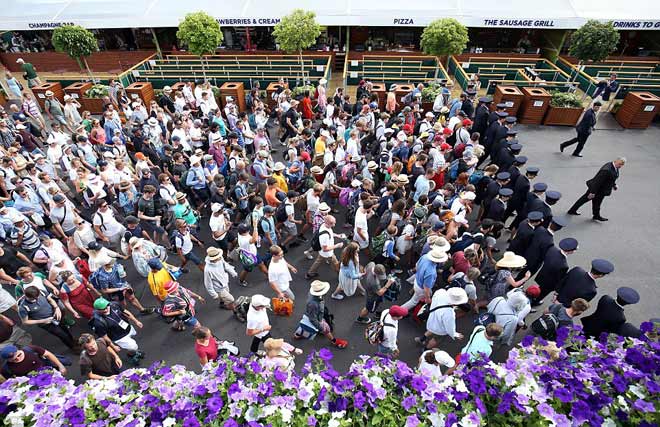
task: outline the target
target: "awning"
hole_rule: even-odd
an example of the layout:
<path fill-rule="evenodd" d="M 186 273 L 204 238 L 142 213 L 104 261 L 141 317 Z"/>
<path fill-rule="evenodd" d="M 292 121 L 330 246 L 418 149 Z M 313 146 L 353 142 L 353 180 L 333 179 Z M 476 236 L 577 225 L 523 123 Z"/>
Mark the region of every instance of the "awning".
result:
<path fill-rule="evenodd" d="M 453 17 L 469 27 L 576 29 L 589 19 L 613 20 L 617 29 L 660 30 L 660 0 L 639 0 L 633 4 L 612 0 L 508 0 L 502 3 L 491 0 L 446 0 L 442 2 L 435 0 L 300 0 L 293 1 L 271 0 L 237 0 L 229 1 L 193 0 L 19 0 L 5 3 L 0 11 L 0 30 L 23 30 L 50 29 L 70 23 L 92 29 L 122 28 L 176 27 L 186 13 L 203 10 L 215 17 L 224 26 L 272 26 L 295 8 L 315 11 L 319 24 L 326 26 L 348 25 L 358 26 L 422 27 L 438 18 Z"/>

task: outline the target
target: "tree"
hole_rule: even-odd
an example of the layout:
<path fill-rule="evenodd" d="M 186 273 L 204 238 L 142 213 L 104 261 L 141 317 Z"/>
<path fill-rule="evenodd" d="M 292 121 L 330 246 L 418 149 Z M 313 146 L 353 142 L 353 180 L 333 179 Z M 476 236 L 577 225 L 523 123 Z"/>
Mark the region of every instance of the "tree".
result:
<path fill-rule="evenodd" d="M 612 22 L 602 23 L 595 20 L 590 20 L 573 33 L 571 37 L 571 44 L 569 48 L 569 54 L 578 58 L 578 69 L 581 69 L 584 61 L 601 61 L 607 58 L 608 55 L 616 49 L 620 36 L 618 32 L 614 27 Z M 577 78 L 579 71 L 576 71 L 573 80 L 574 82 Z M 585 91 L 585 98 L 587 94 Z"/>
<path fill-rule="evenodd" d="M 283 51 L 290 52 L 298 52 L 301 66 L 302 78 L 304 81 L 304 73 L 305 69 L 302 55 L 302 51 L 313 45 L 318 37 L 321 33 L 321 27 L 316 21 L 314 12 L 297 9 L 290 14 L 284 17 L 281 20 L 275 27 L 273 32 L 276 42 Z"/>
<path fill-rule="evenodd" d="M 199 11 L 200 12 L 189 13 L 179 25 L 177 33 L 177 38 L 182 42 L 186 44 L 190 52 L 200 57 L 205 80 L 206 78 L 205 69 L 202 56 L 213 53 L 223 41 L 223 35 L 219 23 L 212 17 L 205 12 Z"/>
<path fill-rule="evenodd" d="M 52 37 L 52 43 L 56 51 L 65 53 L 69 56 L 77 61 L 80 67 L 86 69 L 94 83 L 94 78 L 86 59 L 91 54 L 99 50 L 97 40 L 92 32 L 78 25 L 65 25 L 54 29 Z"/>
<path fill-rule="evenodd" d="M 462 53 L 465 49 L 469 40 L 467 28 L 455 19 L 451 18 L 445 18 L 431 22 L 423 31 L 420 42 L 422 50 L 428 55 L 439 56 L 447 56 L 447 68 L 449 63 L 449 56 Z"/>

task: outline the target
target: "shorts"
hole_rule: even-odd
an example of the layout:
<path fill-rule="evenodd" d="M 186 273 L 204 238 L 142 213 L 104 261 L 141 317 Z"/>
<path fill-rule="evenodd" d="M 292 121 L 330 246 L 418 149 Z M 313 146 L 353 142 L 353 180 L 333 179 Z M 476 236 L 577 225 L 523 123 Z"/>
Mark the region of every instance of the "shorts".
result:
<path fill-rule="evenodd" d="M 375 298 L 367 298 L 365 306 L 366 310 L 370 313 L 374 313 L 376 312 L 378 307 L 382 301 L 382 297 L 379 297 Z"/>
<path fill-rule="evenodd" d="M 391 348 L 386 347 L 381 344 L 378 344 L 378 353 L 385 355 L 389 355 L 394 354 L 395 350 Z"/>
<path fill-rule="evenodd" d="M 143 220 L 141 223 L 143 228 L 147 233 L 151 233 L 155 232 L 159 234 L 165 234 L 166 232 L 164 228 L 160 226 L 157 225 L 155 221 Z"/>
<path fill-rule="evenodd" d="M 53 119 L 58 122 L 62 125 L 63 125 L 67 126 L 68 124 L 64 116 L 56 115 L 52 117 L 54 118 Z"/>
<path fill-rule="evenodd" d="M 296 235 L 297 233 L 297 228 L 296 224 L 292 222 L 287 221 L 283 223 L 283 227 L 288 235 Z"/>
<path fill-rule="evenodd" d="M 199 324 L 199 321 L 193 316 L 192 316 L 182 322 L 186 325 L 194 328 L 195 327 Z"/>
<path fill-rule="evenodd" d="M 264 264 L 265 260 L 263 257 L 258 254 L 256 254 L 257 262 L 253 265 L 248 267 L 241 263 L 241 266 L 244 271 L 250 272 L 256 267 L 262 264 Z"/>
<path fill-rule="evenodd" d="M 186 254 L 184 254 L 185 259 L 192 262 L 197 265 L 201 265 L 204 263 L 203 262 L 199 257 L 193 250 Z"/>
<path fill-rule="evenodd" d="M 235 300 L 235 299 L 231 293 L 229 292 L 228 288 L 224 288 L 216 293 L 218 294 L 218 299 L 223 306 L 228 306 L 232 304 Z"/>

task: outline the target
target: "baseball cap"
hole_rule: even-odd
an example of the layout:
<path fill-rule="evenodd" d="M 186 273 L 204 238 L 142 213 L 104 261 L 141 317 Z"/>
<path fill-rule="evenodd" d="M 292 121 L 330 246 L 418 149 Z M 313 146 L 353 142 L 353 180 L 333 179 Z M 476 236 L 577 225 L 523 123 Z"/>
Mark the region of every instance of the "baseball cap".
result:
<path fill-rule="evenodd" d="M 95 300 L 93 305 L 94 309 L 99 310 L 103 310 L 108 307 L 110 303 L 107 299 L 100 297 Z"/>

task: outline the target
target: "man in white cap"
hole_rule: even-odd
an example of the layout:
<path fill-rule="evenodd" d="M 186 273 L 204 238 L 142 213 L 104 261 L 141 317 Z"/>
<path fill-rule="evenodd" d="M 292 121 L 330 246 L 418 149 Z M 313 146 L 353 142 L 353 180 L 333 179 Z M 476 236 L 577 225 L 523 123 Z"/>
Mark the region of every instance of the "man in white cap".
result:
<path fill-rule="evenodd" d="M 30 88 L 43 84 L 42 83 L 36 71 L 36 67 L 33 66 L 33 64 L 26 62 L 21 58 L 16 59 L 16 63 L 20 65 L 21 69 L 23 72 L 23 77 L 27 80 L 29 89 Z"/>
<path fill-rule="evenodd" d="M 158 105 L 164 109 L 166 113 L 170 115 L 170 116 L 174 116 L 176 108 L 172 99 L 171 100 L 172 90 L 170 86 L 164 86 L 162 94 L 158 101 Z"/>
<path fill-rule="evenodd" d="M 416 265 L 416 271 L 414 281 L 414 294 L 402 307 L 411 310 L 420 302 L 431 303 L 432 290 L 436 283 L 438 266 L 444 264 L 448 259 L 447 252 L 438 247 L 435 247 L 425 255 L 420 258 Z"/>
<path fill-rule="evenodd" d="M 64 115 L 68 125 L 69 129 L 75 129 L 79 125 L 82 120 L 82 118 L 78 110 L 82 105 L 74 98 L 70 95 L 66 94 L 64 97 L 65 106 L 64 104 Z"/>
<path fill-rule="evenodd" d="M 246 334 L 247 335 L 252 337 L 252 342 L 250 348 L 250 353 L 257 353 L 260 343 L 264 342 L 271 337 L 270 331 L 271 327 L 267 313 L 267 309 L 271 307 L 271 303 L 270 299 L 260 294 L 257 294 L 251 297 L 250 305 L 247 313 Z"/>
<path fill-rule="evenodd" d="M 448 337 L 452 339 L 463 339 L 463 334 L 456 331 L 456 320 L 455 307 L 464 304 L 468 302 L 468 296 L 464 289 L 457 287 L 453 287 L 448 289 L 440 289 L 435 292 L 429 307 L 429 315 L 426 324 L 426 331 L 423 337 L 414 338 L 416 342 L 423 345 L 427 348 L 434 348 L 439 347 L 440 342 L 444 337 Z"/>
<path fill-rule="evenodd" d="M 234 268 L 223 259 L 223 250 L 215 247 L 209 247 L 207 250 L 207 255 L 205 259 L 204 280 L 204 285 L 210 296 L 219 302 L 219 308 L 229 310 L 235 309 L 235 299 L 229 289 L 229 276 L 233 277 L 237 277 L 237 273 Z"/>
<path fill-rule="evenodd" d="M 229 239 L 229 230 L 231 227 L 231 222 L 221 203 L 213 203 L 211 206 L 211 211 L 212 213 L 209 219 L 209 225 L 214 242 L 215 240 L 215 245 L 224 251 L 228 251 Z"/>

